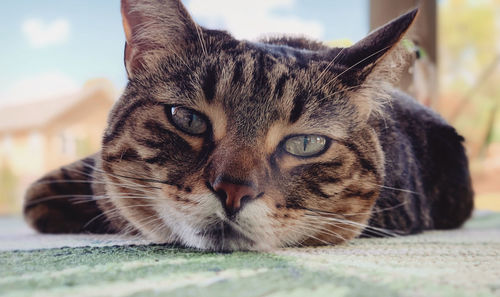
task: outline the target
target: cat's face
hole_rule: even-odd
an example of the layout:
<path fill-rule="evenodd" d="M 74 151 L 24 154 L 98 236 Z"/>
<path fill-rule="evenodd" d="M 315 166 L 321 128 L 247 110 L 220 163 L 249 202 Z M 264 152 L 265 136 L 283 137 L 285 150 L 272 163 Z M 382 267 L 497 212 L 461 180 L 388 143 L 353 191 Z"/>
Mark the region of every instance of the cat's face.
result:
<path fill-rule="evenodd" d="M 214 250 L 263 249 L 283 246 L 339 243 L 357 236 L 367 222 L 383 181 L 384 157 L 375 131 L 368 123 L 379 103 L 373 97 L 373 83 L 368 83 L 367 78 L 382 54 L 378 53 L 358 67 L 351 67 L 361 58 L 346 54 L 347 50 L 325 48 L 315 44 L 302 45 L 316 50 L 294 48 L 289 46 L 237 41 L 225 33 L 203 29 L 193 23 L 180 3 L 173 1 L 146 1 L 139 5 L 122 1 L 127 36 L 126 63 L 130 79 L 124 94 L 112 111 L 103 144 L 102 167 L 106 173 L 107 189 L 115 205 L 134 227 L 156 241 L 175 241 L 188 246 Z"/>

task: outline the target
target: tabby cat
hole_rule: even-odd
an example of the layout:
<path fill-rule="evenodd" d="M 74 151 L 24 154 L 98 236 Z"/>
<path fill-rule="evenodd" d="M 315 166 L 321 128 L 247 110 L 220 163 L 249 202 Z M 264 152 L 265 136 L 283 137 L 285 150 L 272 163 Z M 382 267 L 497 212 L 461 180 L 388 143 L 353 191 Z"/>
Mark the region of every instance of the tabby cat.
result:
<path fill-rule="evenodd" d="M 195 23 L 179 0 L 122 0 L 121 5 L 126 42 L 125 64 L 129 80 L 125 91 L 110 113 L 100 152 L 47 174 L 28 189 L 24 209 L 26 220 L 38 231 L 48 233 L 123 233 L 146 237 L 154 242 L 170 243 L 210 250 L 261 250 L 289 246 L 338 244 L 356 237 L 414 234 L 429 229 L 447 229 L 459 227 L 470 215 L 473 207 L 473 193 L 461 136 L 438 115 L 391 86 L 403 63 L 405 51 L 399 50 L 398 43 L 415 18 L 417 10 L 410 11 L 377 30 L 350 47 L 334 48 L 302 38 L 280 37 L 254 42 L 236 39 L 224 31 L 206 29 Z"/>

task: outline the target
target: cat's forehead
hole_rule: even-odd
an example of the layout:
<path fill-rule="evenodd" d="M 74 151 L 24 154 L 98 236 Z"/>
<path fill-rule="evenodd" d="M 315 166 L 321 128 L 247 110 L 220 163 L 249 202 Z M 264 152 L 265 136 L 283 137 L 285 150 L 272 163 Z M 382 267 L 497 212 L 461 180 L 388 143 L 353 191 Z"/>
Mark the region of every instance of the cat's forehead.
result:
<path fill-rule="evenodd" d="M 154 99 L 163 103 L 188 107 L 204 114 L 215 121 L 225 121 L 224 126 L 228 127 L 241 136 L 252 138 L 278 125 L 299 127 L 296 133 L 330 133 L 332 125 L 337 121 L 339 127 L 346 124 L 341 115 L 354 112 L 353 107 L 334 100 L 341 92 L 343 85 L 337 82 L 324 84 L 333 75 L 324 71 L 328 65 L 319 55 L 317 51 L 295 48 L 291 46 L 232 40 L 222 42 L 206 53 L 200 52 L 186 56 L 171 56 L 164 58 L 155 71 L 135 84 L 139 93 L 144 92 Z"/>
<path fill-rule="evenodd" d="M 243 42 L 240 46 L 244 50 L 222 51 L 214 54 L 200 63 L 196 70 L 197 74 L 197 79 L 194 83 L 197 90 L 189 103 L 199 110 L 208 105 L 221 106 L 228 118 L 229 124 L 242 132 L 253 134 L 259 131 L 266 130 L 276 122 L 283 122 L 291 125 L 314 116 L 317 125 L 330 119 L 335 118 L 337 110 L 331 106 L 332 100 L 324 100 L 338 89 L 338 84 L 325 85 L 318 81 L 318 73 L 321 69 L 316 61 L 311 62 L 310 58 L 315 52 L 297 49 L 285 46 Z"/>

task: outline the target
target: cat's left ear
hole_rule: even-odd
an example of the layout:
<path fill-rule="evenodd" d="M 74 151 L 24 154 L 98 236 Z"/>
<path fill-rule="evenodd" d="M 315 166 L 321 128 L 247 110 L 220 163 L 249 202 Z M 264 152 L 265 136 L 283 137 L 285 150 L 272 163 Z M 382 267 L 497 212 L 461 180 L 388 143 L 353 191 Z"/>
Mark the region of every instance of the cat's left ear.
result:
<path fill-rule="evenodd" d="M 170 54 L 181 55 L 186 47 L 197 35 L 198 26 L 192 19 L 183 5 L 180 0 L 143 0 L 139 1 L 129 0 L 121 0 L 121 12 L 126 39 L 125 54 L 125 64 L 129 78 L 133 77 L 137 73 L 146 69 L 153 64 L 159 56 L 165 56 Z"/>
<path fill-rule="evenodd" d="M 394 48 L 412 24 L 418 12 L 418 7 L 412 10 L 375 30 L 369 35 L 353 45 L 340 51 L 337 63 L 345 66 L 348 72 L 354 75 L 358 78 L 358 82 L 366 77 L 390 50 Z"/>

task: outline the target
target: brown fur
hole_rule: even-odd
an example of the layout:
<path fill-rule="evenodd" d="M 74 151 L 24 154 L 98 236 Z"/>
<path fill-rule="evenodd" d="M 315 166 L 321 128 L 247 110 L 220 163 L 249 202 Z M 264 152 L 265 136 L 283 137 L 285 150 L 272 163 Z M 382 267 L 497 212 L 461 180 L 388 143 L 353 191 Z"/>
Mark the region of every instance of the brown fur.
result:
<path fill-rule="evenodd" d="M 256 42 L 238 41 L 225 32 L 205 29 L 194 23 L 179 0 L 123 1 L 122 10 L 127 41 L 125 59 L 129 80 L 126 90 L 111 112 L 101 152 L 87 159 L 51 173 L 33 185 L 27 193 L 25 215 L 32 226 L 43 232 L 118 232 L 140 234 L 158 242 L 176 243 L 211 250 L 265 249 L 285 246 L 335 244 L 363 235 L 408 234 L 431 228 L 459 226 L 470 214 L 472 194 L 467 166 L 460 139 L 451 127 L 430 111 L 405 99 L 389 87 L 401 63 L 397 43 L 414 19 L 416 11 L 406 14 L 349 48 L 331 48 L 307 39 L 277 38 Z M 284 142 L 295 135 L 320 135 L 328 140 L 324 151 L 312 157 L 298 157 L 284 151 Z M 441 161 L 433 143 L 425 142 L 434 135 L 431 128 L 442 129 L 444 137 L 451 137 L 448 147 L 460 165 L 445 164 L 456 174 L 450 175 L 446 168 L 433 178 L 425 171 Z M 187 133 L 170 119 L 171 106 L 194 109 L 208 125 L 208 130 L 199 136 Z M 458 218 L 440 218 L 441 211 L 447 203 L 462 210 Z M 81 193 L 88 193 L 83 204 L 73 207 L 71 201 Z M 454 203 L 449 201 L 455 192 L 447 188 L 462 188 Z M 243 189 L 249 194 L 234 200 L 233 193 Z M 408 127 L 404 122 L 408 117 L 416 120 Z M 52 179 L 59 188 L 43 183 Z"/>

